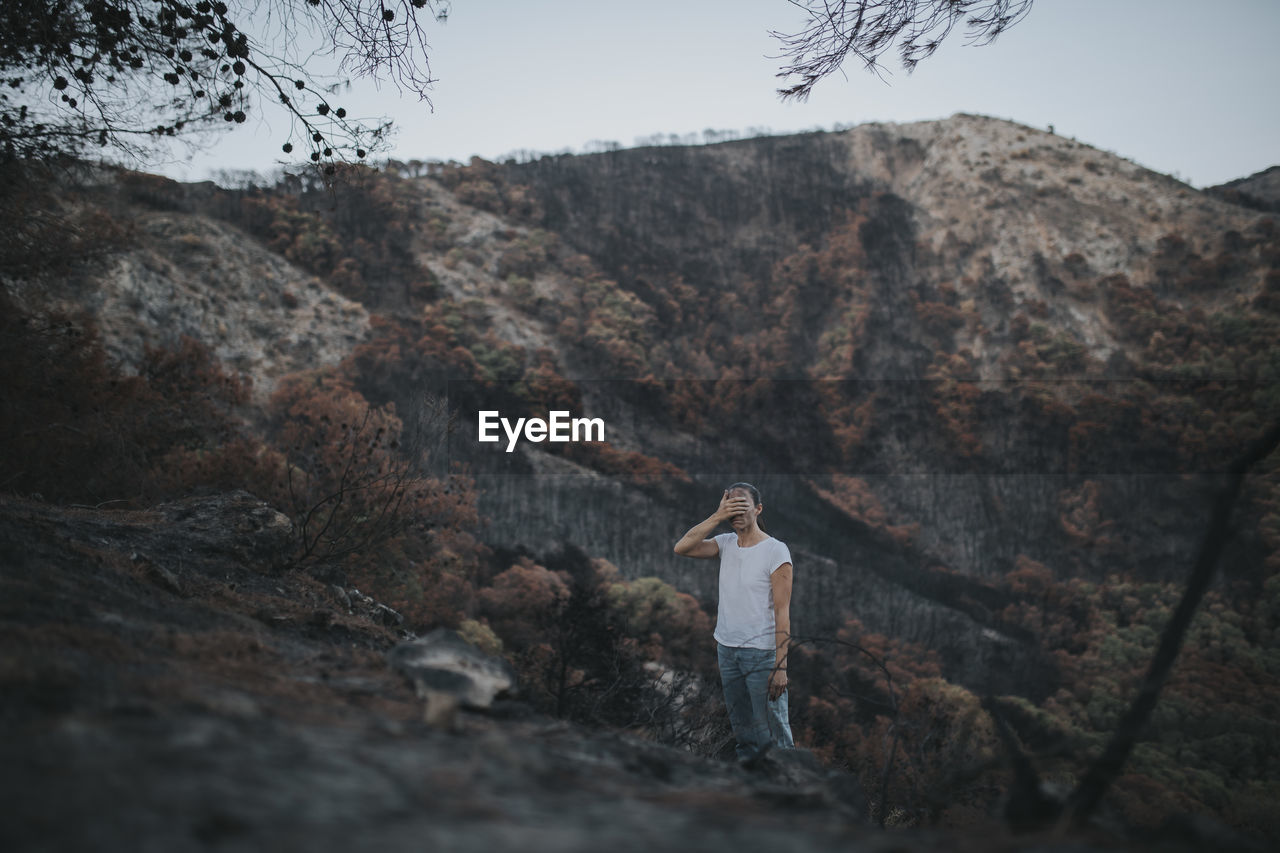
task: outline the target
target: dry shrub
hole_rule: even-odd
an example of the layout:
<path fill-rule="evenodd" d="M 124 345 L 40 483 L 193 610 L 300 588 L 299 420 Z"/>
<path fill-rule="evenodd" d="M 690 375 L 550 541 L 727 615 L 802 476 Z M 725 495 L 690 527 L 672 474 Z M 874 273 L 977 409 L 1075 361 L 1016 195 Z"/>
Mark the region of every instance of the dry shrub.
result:
<path fill-rule="evenodd" d="M 7 368 L 0 380 L 0 440 L 7 450 L 0 462 L 0 490 L 39 495 L 49 501 L 95 503 L 110 501 L 140 502 L 166 497 L 200 484 L 198 470 L 180 476 L 167 467 L 167 461 L 212 452 L 243 437 L 236 410 L 246 399 L 247 387 L 240 379 L 225 372 L 204 345 L 185 337 L 175 349 L 147 348 L 137 374 L 130 376 L 108 360 L 93 321 L 58 313 L 24 314 L 0 292 L 0 357 Z M 224 464 L 223 480 L 237 479 Z"/>

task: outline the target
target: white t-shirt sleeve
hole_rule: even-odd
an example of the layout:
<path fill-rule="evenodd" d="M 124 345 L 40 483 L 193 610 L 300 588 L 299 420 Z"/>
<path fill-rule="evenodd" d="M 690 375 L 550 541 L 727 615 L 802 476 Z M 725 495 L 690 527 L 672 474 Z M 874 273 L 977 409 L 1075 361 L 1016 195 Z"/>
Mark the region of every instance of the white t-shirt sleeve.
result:
<path fill-rule="evenodd" d="M 770 575 L 782 565 L 791 562 L 791 557 L 788 546 L 780 541 L 775 540 L 776 544 L 771 561 L 772 565 L 770 569 Z"/>

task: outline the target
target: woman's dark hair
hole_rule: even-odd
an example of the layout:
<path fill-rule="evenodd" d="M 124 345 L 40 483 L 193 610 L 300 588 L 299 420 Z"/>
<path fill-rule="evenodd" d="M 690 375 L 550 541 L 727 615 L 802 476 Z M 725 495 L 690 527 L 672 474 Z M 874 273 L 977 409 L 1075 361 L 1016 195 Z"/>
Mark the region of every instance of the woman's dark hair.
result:
<path fill-rule="evenodd" d="M 759 506 L 762 502 L 759 490 L 752 484 L 744 482 L 738 482 L 727 487 L 727 491 L 731 492 L 736 489 L 744 489 L 748 491 L 752 497 L 753 505 Z"/>

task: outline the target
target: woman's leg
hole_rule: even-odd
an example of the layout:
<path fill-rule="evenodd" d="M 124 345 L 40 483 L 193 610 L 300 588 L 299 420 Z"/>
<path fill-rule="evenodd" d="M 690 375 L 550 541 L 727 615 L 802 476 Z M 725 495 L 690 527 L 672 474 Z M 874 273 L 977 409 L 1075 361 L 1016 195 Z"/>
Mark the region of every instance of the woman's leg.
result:
<path fill-rule="evenodd" d="M 774 665 L 776 656 L 774 650 L 745 648 L 738 650 L 740 663 L 750 697 L 751 719 L 751 739 L 755 752 L 771 743 L 768 692 L 768 681 Z"/>
<path fill-rule="evenodd" d="M 736 753 L 739 759 L 745 759 L 755 754 L 768 740 L 768 725 L 766 721 L 761 729 L 760 722 L 764 720 L 764 703 L 755 701 L 758 694 L 758 656 L 753 654 L 759 650 L 730 647 L 717 643 L 718 660 L 727 711 L 736 741 Z"/>

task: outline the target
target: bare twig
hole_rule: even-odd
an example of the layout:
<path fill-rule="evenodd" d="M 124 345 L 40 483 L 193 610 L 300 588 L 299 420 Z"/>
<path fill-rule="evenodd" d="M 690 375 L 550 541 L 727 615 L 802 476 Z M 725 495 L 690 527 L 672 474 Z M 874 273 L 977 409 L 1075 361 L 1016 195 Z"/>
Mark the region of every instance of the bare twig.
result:
<path fill-rule="evenodd" d="M 853 650 L 864 656 L 883 674 L 890 699 L 891 721 L 889 732 L 892 735 L 888 754 L 882 769 L 878 799 L 878 823 L 883 828 L 886 820 L 888 790 L 901 738 L 899 704 L 892 674 L 885 660 L 856 643 L 836 638 L 824 637 L 797 638 L 793 636 L 790 641 L 792 648 L 808 643 L 813 644 L 824 643 L 842 646 Z"/>
<path fill-rule="evenodd" d="M 783 100 L 806 100 L 816 83 L 840 69 L 850 54 L 860 60 L 868 71 L 881 74 L 880 56 L 897 42 L 903 67 L 910 72 L 920 61 L 932 55 L 955 27 L 967 18 L 971 43 L 987 44 L 1026 15 L 1034 0 L 789 0 L 808 15 L 807 27 L 797 33 L 772 32 L 783 46 L 783 56 L 791 61 L 777 76 L 792 82 L 778 92 Z"/>

